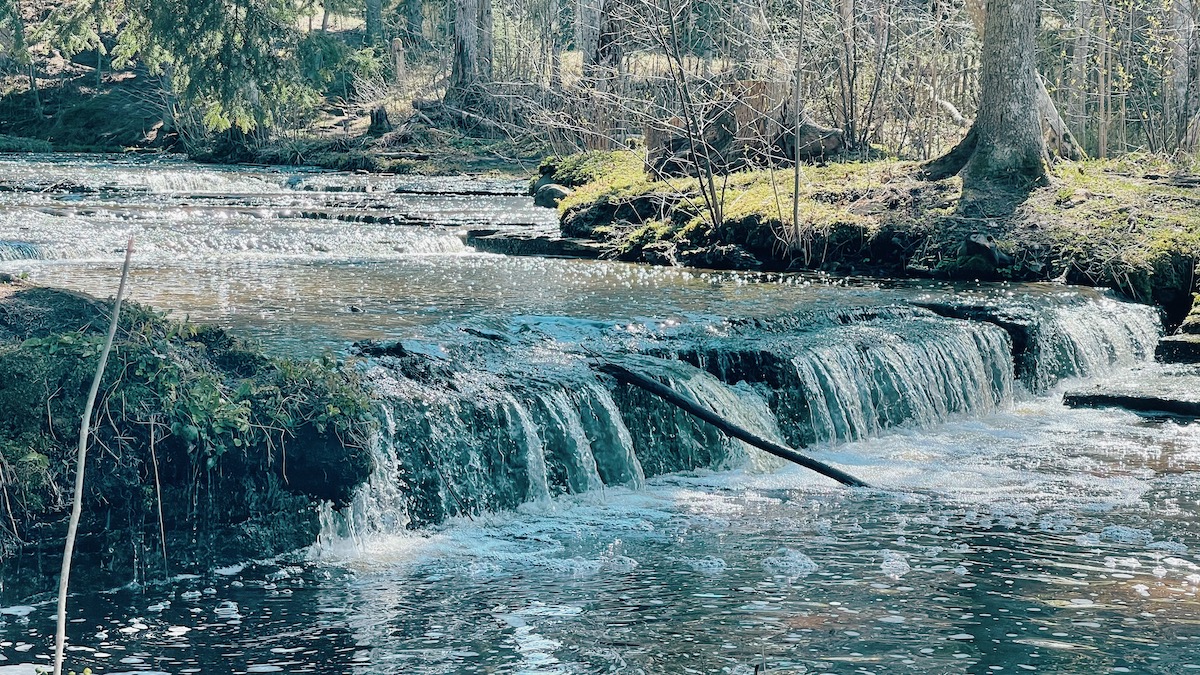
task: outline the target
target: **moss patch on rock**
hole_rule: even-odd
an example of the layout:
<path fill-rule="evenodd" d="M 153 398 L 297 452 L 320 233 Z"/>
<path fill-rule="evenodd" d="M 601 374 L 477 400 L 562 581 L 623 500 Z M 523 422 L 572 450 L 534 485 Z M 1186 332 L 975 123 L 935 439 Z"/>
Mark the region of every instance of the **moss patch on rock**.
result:
<path fill-rule="evenodd" d="M 316 506 L 322 500 L 344 503 L 374 468 L 367 442 L 373 430 L 372 402 L 354 370 L 329 358 L 309 362 L 266 357 L 254 346 L 215 327 L 175 321 L 151 309 L 132 303 L 123 308 L 117 340 L 98 396 L 87 468 L 83 552 L 109 550 L 114 568 L 149 558 L 162 542 L 157 510 L 161 507 L 171 567 L 200 567 L 281 552 L 311 543 L 317 531 Z M 74 477 L 74 459 L 82 409 L 104 339 L 111 304 L 81 294 L 8 283 L 0 299 L 0 558 L 50 546 L 59 539 Z"/>

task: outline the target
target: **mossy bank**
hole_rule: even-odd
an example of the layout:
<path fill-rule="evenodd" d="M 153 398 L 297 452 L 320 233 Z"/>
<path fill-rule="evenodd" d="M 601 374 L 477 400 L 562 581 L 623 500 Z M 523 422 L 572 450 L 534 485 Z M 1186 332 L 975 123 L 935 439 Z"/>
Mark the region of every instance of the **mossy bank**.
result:
<path fill-rule="evenodd" d="M 85 587 L 150 579 L 278 554 L 316 541 L 320 502 L 344 503 L 371 472 L 372 402 L 352 368 L 329 359 L 308 362 L 272 358 L 218 328 L 176 321 L 132 302 L 123 308 L 116 344 L 100 389 L 88 461 L 77 573 Z M 71 292 L 25 285 L 0 279 L 0 568 L 5 586 L 26 593 L 45 586 L 57 570 L 69 506 L 80 417 L 107 326 L 111 304 Z"/>
<path fill-rule="evenodd" d="M 634 151 L 579 154 L 542 163 L 540 180 L 575 188 L 559 205 L 562 235 L 603 241 L 611 258 L 652 263 L 738 269 L 805 270 L 886 277 L 937 276 L 949 278 L 1007 280 L 1054 280 L 1112 288 L 1130 298 L 1162 305 L 1173 324 L 1179 323 L 1190 308 L 1196 262 L 1200 255 L 1200 182 L 1165 161 L 1152 158 L 1060 163 L 1054 167 L 1052 185 L 1018 195 L 1007 193 L 963 195 L 961 180 L 923 181 L 918 163 L 900 161 L 836 162 L 802 168 L 796 204 L 792 169 L 747 171 L 714 178 L 723 217 L 715 224 L 696 178 L 655 179 L 644 172 L 644 156 Z"/>

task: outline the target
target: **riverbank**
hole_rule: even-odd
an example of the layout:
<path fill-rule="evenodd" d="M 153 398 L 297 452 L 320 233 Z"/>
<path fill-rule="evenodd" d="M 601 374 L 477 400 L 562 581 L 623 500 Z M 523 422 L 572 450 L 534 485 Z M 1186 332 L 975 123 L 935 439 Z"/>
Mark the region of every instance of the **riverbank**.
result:
<path fill-rule="evenodd" d="M 543 163 L 540 180 L 574 188 L 559 204 L 562 236 L 603 243 L 609 257 L 645 263 L 731 269 L 812 270 L 838 275 L 1035 281 L 1050 280 L 1111 288 L 1128 297 L 1162 306 L 1173 326 L 1181 323 L 1191 306 L 1196 261 L 1200 256 L 1200 180 L 1153 158 L 1059 163 L 1052 184 L 1023 195 L 964 195 L 959 178 L 928 182 L 919 176 L 919 164 L 894 160 L 836 163 L 802 167 L 798 206 L 794 210 L 792 170 L 742 172 L 714 179 L 723 217 L 715 227 L 698 179 L 647 177 L 640 152 L 589 153 Z"/>
<path fill-rule="evenodd" d="M 329 359 L 309 362 L 266 357 L 255 346 L 214 327 L 175 321 L 133 302 L 123 307 L 118 338 L 101 387 L 87 469 L 84 515 L 77 551 L 84 586 L 100 588 L 267 557 L 311 544 L 319 531 L 318 506 L 323 500 L 343 504 L 372 471 L 373 461 L 367 443 L 374 424 L 370 401 L 353 370 Z M 0 280 L 0 510 L 0 560 L 5 583 L 36 589 L 53 575 L 61 550 L 74 475 L 74 457 L 84 396 L 92 379 L 111 304 L 83 294 L 29 285 L 4 275 Z"/>
<path fill-rule="evenodd" d="M 372 107 L 327 104 L 313 112 L 313 118 L 295 129 L 267 128 L 249 134 L 233 129 L 220 133 L 176 128 L 173 121 L 165 119 L 158 99 L 163 95 L 145 74 L 136 72 L 113 73 L 100 86 L 80 68 L 68 64 L 65 71 L 35 95 L 16 87 L 0 97 L 0 152 L 175 153 L 206 163 L 308 166 L 332 170 L 438 176 L 488 173 L 521 176 L 531 173 L 547 150 L 545 143 L 531 137 L 516 138 L 484 129 L 477 134 L 470 133 L 454 120 L 440 118 L 436 110 L 420 111 L 408 105 L 391 113 L 395 117 L 382 128 L 372 125 Z"/>

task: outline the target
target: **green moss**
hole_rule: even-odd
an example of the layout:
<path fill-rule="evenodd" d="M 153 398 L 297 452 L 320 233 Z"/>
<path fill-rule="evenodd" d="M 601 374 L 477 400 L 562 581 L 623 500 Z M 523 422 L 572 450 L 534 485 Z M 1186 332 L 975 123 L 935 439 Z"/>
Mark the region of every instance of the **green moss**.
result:
<path fill-rule="evenodd" d="M 0 134 L 0 152 L 7 153 L 46 153 L 52 151 L 52 147 L 49 142 L 39 139 L 5 135 Z"/>
<path fill-rule="evenodd" d="M 811 250 L 815 244 L 824 253 L 862 246 L 877 232 L 897 219 L 887 206 L 872 201 L 892 189 L 889 184 L 907 179 L 911 166 L 895 162 L 833 164 L 819 167 L 804 167 L 800 189 L 800 223 L 793 222 L 794 179 L 791 170 L 744 171 L 713 178 L 720 199 L 722 216 L 719 226 L 713 226 L 710 208 L 704 197 L 704 187 L 697 178 L 670 178 L 658 180 L 644 174 L 644 156 L 632 151 L 605 154 L 602 161 L 594 153 L 558 162 L 569 167 L 590 166 L 592 181 L 580 187 L 560 205 L 565 231 L 574 236 L 592 236 L 614 241 L 617 251 L 626 257 L 659 239 L 697 247 L 737 244 L 774 267 L 789 266 L 797 253 L 812 263 Z M 623 229 L 611 226 L 622 219 L 634 224 Z M 654 204 L 667 204 L 665 213 L 653 211 Z M 662 222 L 673 223 L 672 228 L 659 227 Z"/>
<path fill-rule="evenodd" d="M 144 475 L 155 451 L 156 461 L 173 467 L 169 481 L 191 482 L 207 472 L 281 473 L 291 488 L 319 498 L 343 501 L 371 469 L 364 438 L 373 426 L 372 403 L 353 369 L 347 369 L 330 357 L 312 361 L 273 358 L 218 328 L 174 321 L 150 309 L 131 303 L 123 309 L 120 328 L 96 406 L 94 450 L 89 466 L 89 502 L 102 503 L 131 490 L 130 476 Z M 16 337 L 0 345 L 0 484 L 8 498 L 6 519 L 23 527 L 61 512 L 73 474 L 73 458 L 82 408 L 104 338 L 103 304 L 79 305 L 77 296 L 38 289 L 26 306 L 20 292 L 4 302 L 12 312 L 0 312 L 0 333 Z M 37 325 L 20 323 L 21 316 L 39 316 Z"/>
<path fill-rule="evenodd" d="M 1159 302 L 1177 322 L 1189 308 L 1196 262 L 1200 257 L 1200 199 L 1193 179 L 1175 180 L 1183 168 L 1173 159 L 1131 156 L 1116 160 L 1057 164 L 1051 186 L 1036 189 L 1016 204 L 999 192 L 993 201 L 1004 208 L 981 208 L 976 194 L 973 208 L 963 208 L 961 182 L 956 178 L 933 183 L 918 179 L 915 164 L 890 160 L 802 166 L 797 220 L 793 215 L 794 178 L 791 169 L 746 171 L 713 178 L 722 199 L 722 222 L 714 227 L 696 178 L 655 179 L 644 174 L 642 154 L 622 151 L 555 161 L 590 179 L 560 205 L 564 232 L 606 240 L 627 257 L 659 240 L 696 248 L 730 244 L 742 246 L 771 268 L 802 267 L 861 273 L 901 275 L 912 269 L 940 271 L 951 276 L 978 275 L 1025 280 L 1064 278 L 1072 282 L 1108 286 L 1137 299 Z M 965 236 L 981 231 L 993 235 L 1016 261 L 1002 270 L 958 257 Z"/>
<path fill-rule="evenodd" d="M 539 166 L 539 174 L 552 176 L 553 182 L 569 187 L 577 187 L 600 180 L 616 171 L 620 170 L 638 156 L 634 153 L 625 151 L 592 151 L 561 157 L 546 158 Z"/>

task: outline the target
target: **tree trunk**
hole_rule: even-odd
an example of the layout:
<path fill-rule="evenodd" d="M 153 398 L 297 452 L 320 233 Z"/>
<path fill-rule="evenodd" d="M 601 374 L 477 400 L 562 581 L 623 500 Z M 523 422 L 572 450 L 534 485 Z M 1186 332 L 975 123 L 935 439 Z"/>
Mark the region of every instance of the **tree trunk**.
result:
<path fill-rule="evenodd" d="M 376 46 L 381 44 L 383 36 L 382 15 L 382 0 L 365 0 L 365 28 L 367 45 Z"/>
<path fill-rule="evenodd" d="M 477 65 L 479 60 L 478 49 L 478 21 L 480 0 L 454 0 L 453 43 L 453 60 L 447 97 L 451 98 L 457 92 L 463 92 L 478 86 L 480 79 Z"/>
<path fill-rule="evenodd" d="M 1049 144 L 1049 149 L 1057 157 L 1069 160 L 1084 160 L 1084 150 L 1070 131 L 1070 127 L 1058 112 L 1058 108 L 1042 80 L 1038 76 L 1038 111 L 1042 117 L 1043 131 Z M 967 10 L 978 36 L 983 37 L 984 49 L 988 43 L 986 36 L 986 22 L 988 22 L 988 7 L 983 0 L 967 0 Z M 1091 4 L 1091 0 L 1081 0 L 1080 16 L 1085 18 Z M 1037 25 L 1037 10 L 1033 10 L 1034 26 Z M 1083 47 L 1086 53 L 1086 40 Z M 1086 67 L 1086 58 L 1082 63 Z M 1086 89 L 1086 72 L 1084 85 Z"/>
<path fill-rule="evenodd" d="M 35 109 L 37 113 L 41 114 L 43 110 L 43 104 L 41 99 L 41 95 L 37 79 L 37 73 L 35 64 L 31 61 L 28 67 L 28 75 L 31 92 L 33 94 Z"/>
<path fill-rule="evenodd" d="M 403 8 L 404 14 L 405 35 L 407 39 L 406 44 L 411 48 L 421 45 L 424 41 L 424 29 L 423 31 L 424 18 L 422 0 L 404 0 Z"/>
<path fill-rule="evenodd" d="M 492 0 L 477 0 L 478 8 L 477 22 L 478 32 L 478 50 L 476 68 L 482 81 L 491 81 L 493 74 L 493 53 L 494 41 Z"/>
<path fill-rule="evenodd" d="M 1069 121 L 1079 129 L 1083 129 L 1086 138 L 1087 107 L 1086 99 L 1090 77 L 1090 59 L 1092 0 L 1082 0 L 1077 7 L 1076 29 L 1078 32 L 1075 39 L 1072 60 L 1067 112 Z"/>
<path fill-rule="evenodd" d="M 549 25 L 550 70 L 549 77 L 551 90 L 562 90 L 562 53 L 560 41 L 560 36 L 562 21 L 562 10 L 558 0 L 553 0 Z"/>
<path fill-rule="evenodd" d="M 1190 152 L 1195 151 L 1194 122 L 1198 108 L 1198 71 L 1200 52 L 1200 32 L 1197 25 L 1200 4 L 1194 0 L 1183 0 L 1172 3 L 1172 31 L 1175 37 L 1171 58 L 1172 62 L 1172 82 L 1173 106 L 1167 119 L 1174 124 L 1174 139 L 1177 151 Z"/>
<path fill-rule="evenodd" d="M 1036 70 L 1036 34 L 1039 6 L 1037 0 L 988 0 L 980 72 L 981 93 L 980 108 L 974 127 L 979 135 L 976 148 L 965 169 L 964 186 L 972 188 L 986 187 L 995 182 L 1021 187 L 1028 187 L 1046 182 L 1047 153 L 1040 120 L 1040 80 Z"/>
<path fill-rule="evenodd" d="M 932 178 L 963 171 L 965 190 L 984 190 L 994 187 L 1026 189 L 1046 182 L 1047 151 L 1041 125 L 1040 82 L 1036 69 L 1035 42 L 1039 7 L 1036 0 L 987 0 L 980 74 L 981 97 L 978 115 L 966 139 L 947 155 L 929 164 L 925 173 Z"/>
<path fill-rule="evenodd" d="M 577 16 L 576 25 L 577 47 L 582 54 L 583 62 L 583 76 L 585 80 L 595 78 L 601 32 L 601 27 L 605 0 L 580 0 L 577 6 Z"/>

